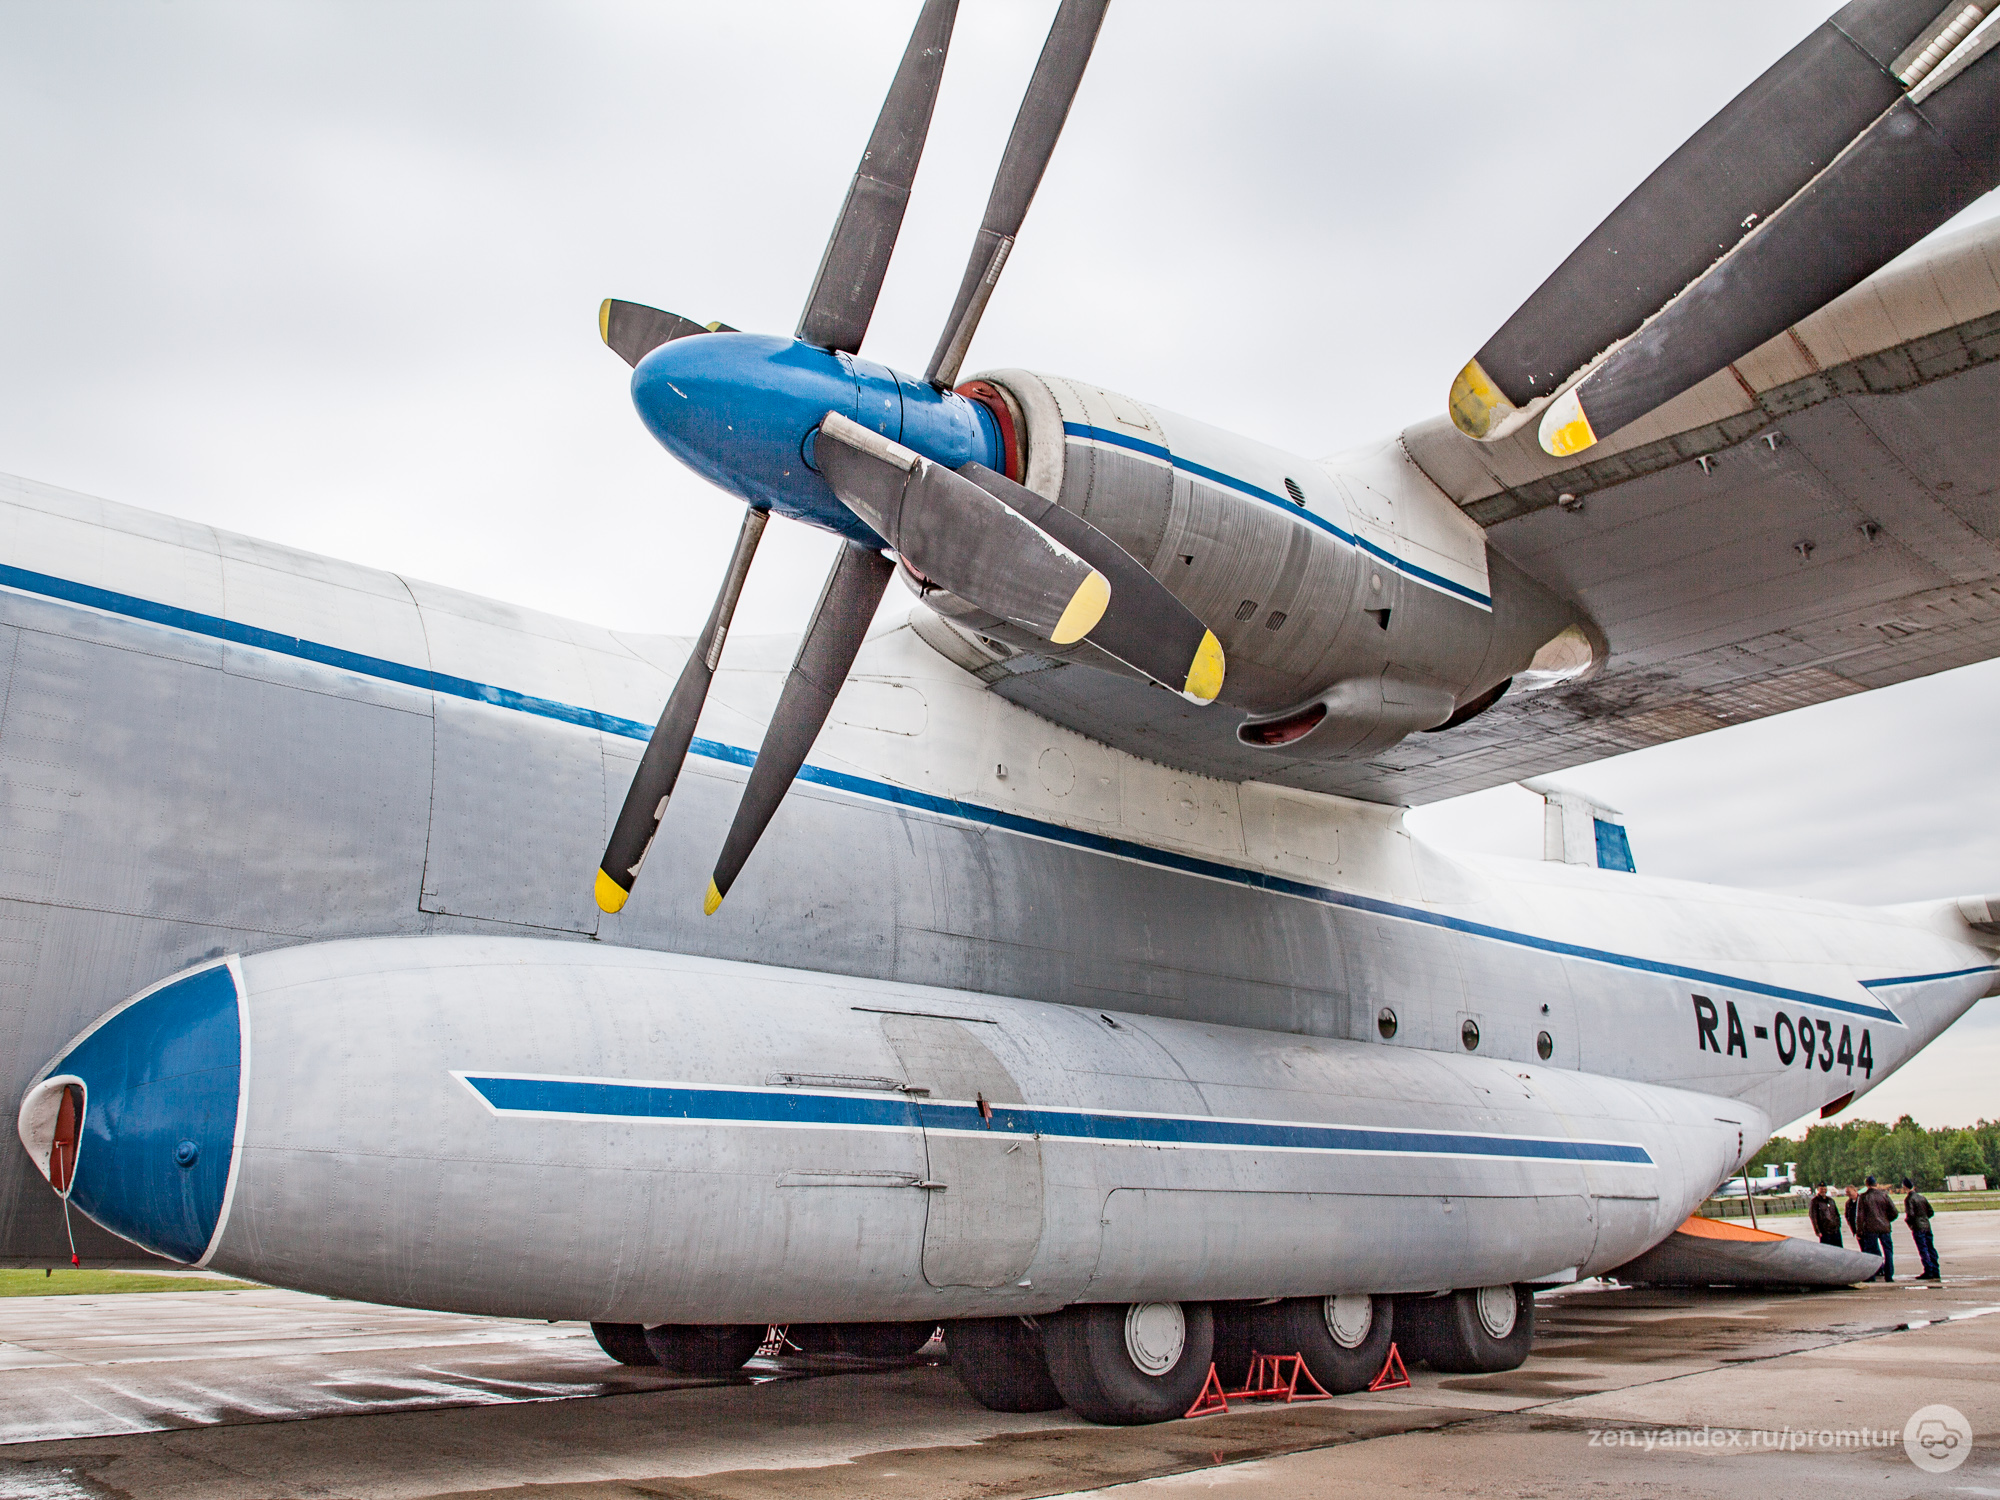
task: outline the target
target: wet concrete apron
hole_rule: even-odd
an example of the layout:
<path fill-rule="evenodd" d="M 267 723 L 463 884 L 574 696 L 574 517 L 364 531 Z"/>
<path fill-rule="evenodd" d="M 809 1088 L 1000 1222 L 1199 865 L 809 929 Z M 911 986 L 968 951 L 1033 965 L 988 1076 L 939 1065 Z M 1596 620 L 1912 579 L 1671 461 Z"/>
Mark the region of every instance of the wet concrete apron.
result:
<path fill-rule="evenodd" d="M 429 1497 L 451 1495 L 590 1500 L 636 1497 L 1037 1496 L 1117 1487 L 1128 1497 L 1234 1488 L 1247 1495 L 1316 1495 L 1353 1486 L 1384 1494 L 1644 1494 L 1670 1485 L 1689 1495 L 1895 1495 L 2000 1491 L 2000 1310 L 2000 1236 L 2000 1212 L 1942 1215 L 1938 1235 L 1950 1281 L 1799 1295 L 1659 1292 L 1585 1287 L 1539 1299 L 1536 1353 L 1522 1370 L 1485 1377 L 1442 1377 L 1419 1368 L 1412 1390 L 1134 1429 L 1090 1428 L 1063 1412 L 1013 1417 L 977 1408 L 943 1366 L 876 1368 L 826 1360 L 778 1362 L 756 1383 L 694 1383 L 610 1364 L 582 1327 L 459 1318 L 263 1291 L 8 1299 L 0 1319 L 0 1497 L 261 1500 L 274 1496 Z M 1974 1424 L 1973 1457 L 1951 1475 L 1926 1476 L 1895 1450 L 1782 1452 L 1642 1439 L 1648 1433 L 1781 1428 L 1894 1427 L 1932 1401 L 1956 1405 Z"/>

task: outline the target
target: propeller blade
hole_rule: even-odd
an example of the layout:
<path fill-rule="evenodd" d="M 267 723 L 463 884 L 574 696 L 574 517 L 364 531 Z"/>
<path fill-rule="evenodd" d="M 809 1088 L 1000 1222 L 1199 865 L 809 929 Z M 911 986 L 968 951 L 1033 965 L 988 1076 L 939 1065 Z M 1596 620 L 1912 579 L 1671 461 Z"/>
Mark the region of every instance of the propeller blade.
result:
<path fill-rule="evenodd" d="M 703 911 L 712 915 L 718 908 L 805 761 L 856 656 L 895 566 L 874 548 L 846 542 L 830 572 L 774 711 L 708 888 Z"/>
<path fill-rule="evenodd" d="M 815 459 L 835 494 L 920 574 L 990 614 L 1012 622 L 1056 644 L 1070 644 L 1086 635 L 1099 621 L 1111 596 L 1105 576 L 1016 512 L 965 478 L 831 411 L 815 440 Z"/>
<path fill-rule="evenodd" d="M 1117 542 L 1079 516 L 985 466 L 974 463 L 961 467 L 956 473 L 1010 507 L 1103 574 L 1109 582 L 1111 597 L 1103 618 L 1088 635 L 1092 644 L 1198 705 L 1214 701 L 1226 676 L 1224 652 L 1217 638 L 1175 595 Z"/>
<path fill-rule="evenodd" d="M 1576 454 L 1745 355 L 1853 287 L 2000 183 L 2000 47 L 1995 47 L 1933 93 L 1915 90 L 1893 106 L 1805 189 L 1543 412 L 1539 433 L 1542 449 L 1558 458 Z"/>
<path fill-rule="evenodd" d="M 1955 5 L 1939 18 L 1940 0 L 1854 0 L 1778 61 L 1695 134 L 1614 210 L 1487 342 L 1453 381 L 1448 403 L 1453 422 L 1470 437 L 1492 441 L 1514 430 L 1592 359 L 1633 332 L 1782 206 L 1900 98 L 1922 48 L 1917 45 L 1963 8 Z"/>
<path fill-rule="evenodd" d="M 747 508 L 726 575 L 707 622 L 687 660 L 645 750 L 612 831 L 595 882 L 595 897 L 602 911 L 617 913 L 625 904 L 661 821 L 685 760 L 743 587 L 768 518 L 768 511 Z"/>
<path fill-rule="evenodd" d="M 957 297 L 925 377 L 940 390 L 954 385 L 971 341 L 1047 167 L 1097 39 L 1109 0 L 1063 0 L 1035 69 L 1009 139 Z"/>
<path fill-rule="evenodd" d="M 605 344 L 633 367 L 657 346 L 678 338 L 710 332 L 735 332 L 731 326 L 718 322 L 702 325 L 675 314 L 641 304 L 607 298 L 601 305 L 599 318 L 600 334 Z"/>
<path fill-rule="evenodd" d="M 899 232 L 928 131 L 958 7 L 958 0 L 926 0 L 825 250 L 794 336 L 801 341 L 850 354 L 858 350 L 868 327 Z"/>

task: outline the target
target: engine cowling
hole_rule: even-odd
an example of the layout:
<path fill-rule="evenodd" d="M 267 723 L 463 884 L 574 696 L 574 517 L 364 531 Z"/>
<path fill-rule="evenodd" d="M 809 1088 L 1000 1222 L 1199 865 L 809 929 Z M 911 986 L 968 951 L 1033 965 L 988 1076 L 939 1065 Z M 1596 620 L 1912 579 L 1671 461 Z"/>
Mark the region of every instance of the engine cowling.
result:
<path fill-rule="evenodd" d="M 1487 549 L 1484 532 L 1428 481 L 1395 442 L 1326 461 L 1307 459 L 1075 380 L 1012 369 L 985 373 L 959 389 L 988 407 L 1002 431 L 1009 474 L 1114 538 L 1215 632 L 1228 656 L 1221 699 L 1244 715 L 1238 739 L 1276 754 L 1314 758 L 1377 751 L 1413 732 L 1463 720 L 1492 703 L 1515 681 L 1540 687 L 1590 671 L 1602 656 L 1601 637 L 1582 615 Z M 1129 674 L 1129 669 L 1085 641 L 1061 649 L 981 612 L 914 575 L 905 578 L 936 612 L 1004 650 L 1022 650 Z"/>

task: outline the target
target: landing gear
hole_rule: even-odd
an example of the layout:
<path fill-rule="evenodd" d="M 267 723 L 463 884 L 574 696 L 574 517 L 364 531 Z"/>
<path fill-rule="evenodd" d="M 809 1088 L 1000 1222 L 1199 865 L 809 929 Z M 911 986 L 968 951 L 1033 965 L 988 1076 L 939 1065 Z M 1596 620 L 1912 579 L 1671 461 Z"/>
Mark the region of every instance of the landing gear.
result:
<path fill-rule="evenodd" d="M 1516 1369 L 1526 1360 L 1532 1343 L 1534 1308 L 1532 1289 L 1522 1286 L 1495 1286 L 1455 1291 L 1437 1298 L 1400 1298 L 1394 1317 L 1400 1347 L 1407 1358 L 1420 1359 L 1444 1373 L 1488 1373 Z"/>
<path fill-rule="evenodd" d="M 602 1350 L 619 1363 L 631 1366 L 657 1366 L 659 1362 L 648 1347 L 644 1328 L 640 1325 L 591 1323 L 591 1329 Z"/>
<path fill-rule="evenodd" d="M 871 1359 L 905 1361 L 913 1358 L 931 1339 L 937 1325 L 933 1323 L 891 1323 L 853 1323 L 821 1325 L 829 1336 L 831 1350 L 847 1355 Z"/>
<path fill-rule="evenodd" d="M 1051 1377 L 1041 1332 L 1017 1317 L 952 1322 L 946 1325 L 945 1337 L 954 1373 L 974 1399 L 990 1410 L 1005 1412 L 1034 1412 L 1058 1409 L 1066 1402 Z"/>
<path fill-rule="evenodd" d="M 644 1340 L 656 1363 L 674 1374 L 716 1376 L 734 1372 L 755 1354 L 767 1335 L 766 1325 L 663 1325 L 645 1330 Z"/>
<path fill-rule="evenodd" d="M 1111 1424 L 1151 1423 L 1182 1417 L 1202 1391 L 1213 1354 L 1213 1318 L 1208 1304 L 1159 1303 L 1081 1305 L 1041 1320 L 1050 1376 L 1067 1405 L 1086 1420 Z"/>
<path fill-rule="evenodd" d="M 1393 1298 L 1350 1294 L 1330 1297 L 1292 1299 L 1251 1307 L 1244 1320 L 1254 1351 L 1269 1354 L 1300 1354 L 1314 1379 L 1332 1395 L 1363 1391 L 1383 1368 L 1393 1336 L 1399 1331 Z"/>

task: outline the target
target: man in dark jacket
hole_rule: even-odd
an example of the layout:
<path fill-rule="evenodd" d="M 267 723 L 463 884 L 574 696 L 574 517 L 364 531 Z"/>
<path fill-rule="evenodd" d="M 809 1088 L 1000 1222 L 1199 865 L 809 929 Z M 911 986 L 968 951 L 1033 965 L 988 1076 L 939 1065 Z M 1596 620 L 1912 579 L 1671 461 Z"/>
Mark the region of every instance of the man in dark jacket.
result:
<path fill-rule="evenodd" d="M 1873 1175 L 1866 1178 L 1866 1189 L 1857 1200 L 1855 1225 L 1859 1246 L 1863 1252 L 1880 1255 L 1883 1263 L 1881 1270 L 1869 1279 L 1893 1282 L 1893 1249 L 1891 1231 L 1896 1215 L 1894 1205 L 1886 1192 L 1878 1186 Z"/>
<path fill-rule="evenodd" d="M 1844 1246 L 1840 1231 L 1841 1215 L 1834 1201 L 1828 1194 L 1824 1184 L 1818 1184 L 1809 1205 L 1810 1221 L 1821 1243 L 1838 1247 Z"/>
<path fill-rule="evenodd" d="M 1856 1232 L 1856 1217 L 1858 1198 L 1857 1189 L 1851 1184 L 1844 1189 L 1845 1201 L 1843 1207 L 1844 1218 L 1850 1233 Z"/>
<path fill-rule="evenodd" d="M 1921 1279 L 1942 1280 L 1931 1228 L 1934 1211 L 1926 1196 L 1914 1189 L 1911 1179 L 1905 1178 L 1902 1185 L 1906 1192 L 1904 1203 L 1904 1216 L 1916 1245 L 1922 1265 Z"/>

